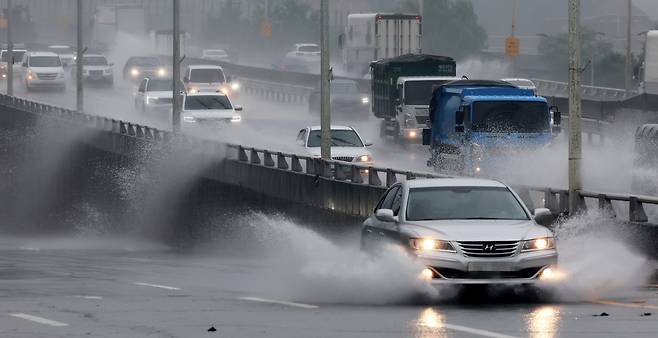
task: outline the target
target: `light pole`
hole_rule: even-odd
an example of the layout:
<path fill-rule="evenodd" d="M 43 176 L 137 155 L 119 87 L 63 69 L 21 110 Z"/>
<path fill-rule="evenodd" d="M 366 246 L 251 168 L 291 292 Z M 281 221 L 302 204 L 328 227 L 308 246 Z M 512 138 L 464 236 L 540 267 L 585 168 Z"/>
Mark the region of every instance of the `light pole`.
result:
<path fill-rule="evenodd" d="M 76 50 L 77 54 L 76 61 L 76 108 L 78 112 L 84 112 L 83 71 L 83 57 L 84 53 L 83 40 L 83 0 L 77 0 L 77 18 L 76 22 L 77 28 L 77 45 Z"/>
<path fill-rule="evenodd" d="M 329 39 L 329 15 L 328 0 L 321 0 L 321 157 L 324 159 L 331 159 L 331 131 L 330 82 L 330 62 Z"/>
<path fill-rule="evenodd" d="M 625 65 L 625 88 L 628 95 L 631 89 L 631 75 L 632 71 L 631 66 L 632 68 L 631 61 L 631 41 L 632 19 L 632 0 L 627 0 L 627 13 L 626 42 Z"/>
<path fill-rule="evenodd" d="M 581 113 L 581 97 L 580 93 L 581 87 L 581 64 L 580 59 L 581 55 L 580 34 L 580 0 L 569 0 L 569 98 L 569 156 L 568 160 L 569 166 L 569 215 L 573 216 L 579 211 L 580 203 L 579 192 L 582 188 L 581 175 L 580 171 L 582 154 Z"/>
<path fill-rule="evenodd" d="M 180 23 L 179 0 L 173 0 L 173 16 L 172 43 L 173 47 L 172 68 L 173 93 L 172 108 L 172 129 L 175 133 L 180 131 L 180 124 L 181 94 L 180 96 L 181 89 L 179 84 L 180 78 Z"/>
<path fill-rule="evenodd" d="M 12 10 L 13 12 L 12 0 L 7 0 L 7 16 L 6 20 L 7 24 L 7 96 L 13 96 L 13 80 L 14 76 L 13 67 L 14 61 L 13 50 L 14 48 L 12 36 Z"/>

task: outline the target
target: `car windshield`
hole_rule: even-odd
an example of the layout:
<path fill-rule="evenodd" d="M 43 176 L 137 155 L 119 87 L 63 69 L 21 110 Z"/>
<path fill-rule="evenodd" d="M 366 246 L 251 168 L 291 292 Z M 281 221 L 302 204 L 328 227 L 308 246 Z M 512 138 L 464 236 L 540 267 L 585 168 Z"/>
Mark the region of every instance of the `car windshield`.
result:
<path fill-rule="evenodd" d="M 23 56 L 25 53 L 25 51 L 20 51 L 14 50 L 13 53 L 13 57 L 14 63 L 18 63 L 21 59 L 22 61 Z M 4 62 L 8 62 L 8 52 L 5 50 L 2 51 L 1 61 Z"/>
<path fill-rule="evenodd" d="M 428 105 L 431 99 L 433 86 L 437 85 L 441 85 L 449 81 L 446 80 L 427 80 L 425 81 L 409 81 L 405 82 L 404 95 L 405 104 L 410 105 Z"/>
<path fill-rule="evenodd" d="M 61 61 L 59 57 L 55 56 L 32 56 L 31 58 L 30 56 L 29 66 L 34 67 L 61 67 Z"/>
<path fill-rule="evenodd" d="M 152 91 L 172 91 L 173 89 L 173 81 L 170 79 L 151 79 L 148 83 L 147 91 L 151 92 Z"/>
<path fill-rule="evenodd" d="M 446 187 L 416 188 L 410 189 L 407 208 L 407 219 L 411 221 L 475 219 L 525 220 L 529 219 L 524 209 L 509 189 L 502 187 Z"/>
<path fill-rule="evenodd" d="M 232 105 L 226 96 L 220 95 L 195 95 L 193 96 L 187 96 L 185 100 L 185 110 L 213 110 L 232 109 Z"/>
<path fill-rule="evenodd" d="M 218 69 L 191 69 L 189 81 L 196 83 L 221 83 L 225 82 L 225 78 L 222 70 Z"/>
<path fill-rule="evenodd" d="M 83 65 L 90 66 L 104 66 L 108 65 L 107 59 L 105 57 L 99 56 L 87 56 L 83 58 Z"/>
<path fill-rule="evenodd" d="M 298 49 L 299 52 L 315 53 L 319 53 L 320 51 L 319 46 L 311 45 L 306 45 L 304 46 L 300 46 Z"/>
<path fill-rule="evenodd" d="M 550 130 L 549 119 L 549 114 L 547 104 L 543 102 L 528 102 L 520 101 L 516 102 L 504 101 L 499 102 L 493 101 L 491 102 L 476 102 L 473 104 L 472 121 L 472 130 L 476 132 L 505 133 L 503 132 L 526 133 L 533 133 L 546 132 Z"/>
<path fill-rule="evenodd" d="M 331 91 L 332 93 L 341 94 L 358 94 L 359 90 L 357 84 L 354 82 L 333 82 L 331 85 Z"/>
<path fill-rule="evenodd" d="M 209 50 L 205 52 L 206 55 L 215 56 L 226 56 L 227 54 L 225 51 L 221 50 Z"/>
<path fill-rule="evenodd" d="M 361 140 L 354 130 L 331 130 L 331 147 L 362 147 L 364 146 Z M 310 147 L 320 147 L 321 143 L 321 130 L 312 130 L 309 135 L 307 146 Z"/>

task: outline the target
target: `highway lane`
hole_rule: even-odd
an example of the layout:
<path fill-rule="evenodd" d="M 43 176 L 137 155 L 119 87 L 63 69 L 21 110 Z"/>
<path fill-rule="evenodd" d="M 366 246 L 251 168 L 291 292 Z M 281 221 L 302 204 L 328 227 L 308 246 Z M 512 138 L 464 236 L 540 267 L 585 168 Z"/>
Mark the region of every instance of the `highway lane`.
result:
<path fill-rule="evenodd" d="M 131 240 L 47 239 L 4 238 L 0 247 L 0 297 L 2 304 L 0 315 L 0 335 L 4 337 L 273 337 L 575 337 L 654 337 L 658 323 L 658 295 L 655 289 L 627 290 L 612 298 L 591 302 L 569 301 L 538 301 L 510 293 L 462 296 L 448 300 L 413 302 L 350 301 L 344 297 L 319 301 L 301 296 L 289 298 L 297 284 L 279 285 L 275 293 L 272 285 L 281 282 L 258 254 L 243 255 L 237 251 L 181 253 L 160 245 Z M 351 284 L 365 290 L 375 288 L 368 279 L 350 279 Z M 317 287 L 317 293 L 326 293 L 328 287 L 346 287 L 336 282 L 330 286 L 322 284 Z M 214 333 L 206 331 L 212 326 L 219 330 Z M 328 277 L 332 279 L 332 271 L 323 271 Z"/>
<path fill-rule="evenodd" d="M 243 95 L 234 101 L 244 106 L 244 121 L 239 125 L 233 125 L 213 130 L 195 128 L 191 131 L 194 135 L 217 140 L 294 153 L 304 153 L 294 142 L 297 132 L 305 126 L 320 124 L 318 113 L 309 113 L 306 106 L 267 101 L 257 97 Z M 612 140 L 604 147 L 590 147 L 585 144 L 583 168 L 585 188 L 593 190 L 624 193 L 629 193 L 633 171 L 633 157 L 632 134 L 626 140 Z M 565 187 L 567 180 L 567 160 L 566 143 L 563 138 L 556 145 L 543 149 L 517 153 L 507 162 L 501 171 L 484 174 L 514 184 L 545 185 L 555 187 Z M 118 79 L 114 88 L 89 86 L 84 93 L 87 112 L 170 130 L 170 114 L 164 113 L 141 114 L 135 111 L 133 104 L 135 85 Z M 430 155 L 427 147 L 412 145 L 404 147 L 379 137 L 379 121 L 368 114 L 367 118 L 352 121 L 336 116 L 333 123 L 355 126 L 364 138 L 375 141 L 371 150 L 378 166 L 425 172 L 432 171 L 425 164 Z M 21 82 L 17 81 L 15 88 L 16 95 L 42 102 L 71 108 L 75 107 L 75 89 L 70 80 L 66 93 L 42 91 L 27 93 Z M 653 173 L 639 173 L 644 176 Z"/>

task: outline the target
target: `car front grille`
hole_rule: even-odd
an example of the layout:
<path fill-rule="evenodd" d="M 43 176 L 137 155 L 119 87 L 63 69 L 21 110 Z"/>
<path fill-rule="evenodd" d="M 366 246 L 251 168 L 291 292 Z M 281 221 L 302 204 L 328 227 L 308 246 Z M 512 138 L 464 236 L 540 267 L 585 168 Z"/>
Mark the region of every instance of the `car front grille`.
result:
<path fill-rule="evenodd" d="M 337 161 L 352 162 L 354 158 L 355 157 L 351 157 L 340 156 L 336 157 L 332 157 L 333 160 Z"/>
<path fill-rule="evenodd" d="M 172 104 L 173 100 L 172 98 L 160 98 L 158 99 L 153 99 L 153 103 L 156 104 Z"/>
<path fill-rule="evenodd" d="M 487 258 L 508 257 L 513 256 L 516 252 L 520 242 L 516 241 L 479 242 L 481 241 L 473 242 L 458 242 L 459 247 L 464 255 L 468 257 L 483 257 Z"/>
<path fill-rule="evenodd" d="M 93 70 L 88 72 L 90 76 L 99 77 L 103 75 L 103 71 L 101 70 Z"/>
<path fill-rule="evenodd" d="M 37 76 L 39 80 L 52 80 L 56 79 L 57 75 L 57 73 L 37 73 Z"/>
<path fill-rule="evenodd" d="M 478 271 L 476 272 L 470 271 L 470 272 L 447 268 L 433 267 L 440 275 L 446 279 L 504 279 L 508 278 L 519 279 L 530 279 L 536 276 L 540 272 L 543 267 L 536 267 L 513 271 L 500 271 L 482 272 Z"/>

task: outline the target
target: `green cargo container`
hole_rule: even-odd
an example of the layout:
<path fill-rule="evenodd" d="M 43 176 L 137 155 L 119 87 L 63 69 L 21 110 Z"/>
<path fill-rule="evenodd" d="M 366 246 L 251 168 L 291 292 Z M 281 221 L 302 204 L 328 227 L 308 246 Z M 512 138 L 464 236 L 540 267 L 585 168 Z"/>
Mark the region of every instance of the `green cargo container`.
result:
<path fill-rule="evenodd" d="M 376 61 L 371 64 L 372 78 L 371 84 L 372 88 L 372 111 L 376 117 L 380 118 L 393 119 L 396 115 L 396 99 L 399 97 L 396 85 L 398 78 L 402 76 L 456 76 L 456 62 L 451 57 L 420 54 L 406 54 L 398 57 Z"/>

